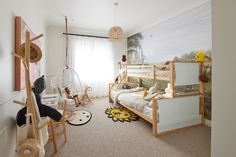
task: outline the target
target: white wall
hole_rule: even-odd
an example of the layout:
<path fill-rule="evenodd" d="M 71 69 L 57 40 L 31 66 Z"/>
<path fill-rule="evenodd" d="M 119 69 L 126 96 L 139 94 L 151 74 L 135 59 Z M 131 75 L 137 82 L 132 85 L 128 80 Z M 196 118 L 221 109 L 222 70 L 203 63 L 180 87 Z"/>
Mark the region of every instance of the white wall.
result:
<path fill-rule="evenodd" d="M 113 63 L 114 61 L 114 68 L 115 76 L 114 74 L 115 78 L 118 74 L 118 68 L 119 70 L 118 62 L 121 62 L 122 56 L 123 55 L 127 55 L 127 39 L 126 37 L 123 41 L 119 42 L 113 42 L 111 43 L 112 51 L 114 58 Z"/>
<path fill-rule="evenodd" d="M 45 74 L 46 82 L 46 87 L 47 85 L 46 91 L 47 93 L 51 93 L 52 92 L 51 88 L 50 83 L 51 78 L 56 75 L 61 71 L 65 64 L 65 38 L 62 33 L 64 32 L 64 29 L 61 27 L 56 27 L 49 26 L 51 27 L 47 27 L 46 32 L 46 41 L 47 39 L 46 46 L 47 51 L 46 58 L 46 76 Z"/>
<path fill-rule="evenodd" d="M 0 152 L 0 156 L 8 157 L 8 156 L 12 157 L 14 153 L 15 149 L 15 143 L 16 139 L 15 134 L 15 119 L 17 112 L 20 108 L 18 105 L 12 103 L 13 99 L 21 100 L 25 95 L 25 91 L 19 92 L 14 92 L 14 58 L 11 54 L 14 50 L 15 29 L 14 20 L 14 16 L 21 16 L 24 20 L 35 33 L 44 33 L 45 27 L 44 29 L 44 24 L 43 19 L 41 13 L 42 13 L 41 2 L 33 0 L 9 0 L 5 1 L 1 0 L 0 3 L 0 20 L 1 18 L 0 25 L 0 71 L 1 69 L 0 78 L 0 132 L 5 127 L 6 139 L 6 143 L 3 145 L 1 145 Z M 41 40 L 43 53 L 42 66 L 42 70 L 44 73 L 44 59 L 45 55 L 44 50 L 44 39 Z M 0 139 L 1 142 L 4 139 Z"/>
<path fill-rule="evenodd" d="M 236 109 L 235 92 L 236 84 L 235 86 L 236 78 L 235 64 L 236 54 L 236 17 L 235 19 L 236 11 L 236 0 L 212 0 L 212 15 L 213 19 L 212 23 L 213 29 L 213 61 L 213 68 L 212 76 L 213 87 L 212 122 L 212 143 L 211 141 L 212 148 L 211 152 L 212 157 L 231 157 L 236 156 Z"/>
<path fill-rule="evenodd" d="M 47 40 L 46 47 L 47 51 L 46 64 L 46 77 L 47 89 L 47 93 L 51 93 L 52 89 L 50 87 L 50 81 L 53 76 L 60 74 L 60 73 L 65 65 L 65 36 L 61 33 L 65 32 L 65 28 L 64 27 L 56 26 L 48 26 L 46 30 L 47 34 L 46 39 Z M 114 66 L 115 71 L 115 75 L 117 75 L 118 62 L 122 60 L 121 59 L 122 54 L 126 54 L 127 46 L 127 42 L 126 38 L 121 42 L 115 42 L 111 43 L 111 47 L 113 55 L 113 61 L 115 64 L 115 68 Z M 93 35 L 97 35 L 106 36 L 108 32 L 103 32 L 87 30 L 83 29 L 74 28 L 70 28 L 68 32 L 75 33 L 88 34 Z M 62 20 L 64 20 L 63 17 Z"/>

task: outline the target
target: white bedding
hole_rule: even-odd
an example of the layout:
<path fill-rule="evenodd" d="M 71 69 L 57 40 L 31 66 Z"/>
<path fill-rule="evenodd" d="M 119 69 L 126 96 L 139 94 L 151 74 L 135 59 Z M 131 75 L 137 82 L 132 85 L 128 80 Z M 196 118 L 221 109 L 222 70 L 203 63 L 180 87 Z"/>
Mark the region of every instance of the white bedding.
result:
<path fill-rule="evenodd" d="M 152 108 L 148 106 L 145 106 L 143 112 L 144 114 L 151 118 L 152 116 Z"/>
<path fill-rule="evenodd" d="M 128 106 L 133 108 L 141 112 L 143 112 L 144 107 L 147 106 L 148 106 L 149 102 L 149 101 L 144 100 L 143 97 L 143 91 L 139 92 L 137 92 L 127 93 L 121 94 L 118 98 L 118 100 L 122 103 L 123 103 Z"/>
<path fill-rule="evenodd" d="M 129 93 L 137 92 L 145 90 L 141 87 L 135 87 L 137 88 L 127 89 L 115 89 L 111 91 L 111 96 L 115 104 L 116 104 L 117 101 L 119 96 L 122 94 Z"/>
<path fill-rule="evenodd" d="M 143 112 L 144 107 L 149 105 L 150 102 L 143 99 L 143 88 L 138 88 L 134 89 L 120 89 L 112 90 L 111 95 L 112 98 L 115 104 L 118 100 L 121 104 L 122 103 L 137 110 L 141 112 Z"/>

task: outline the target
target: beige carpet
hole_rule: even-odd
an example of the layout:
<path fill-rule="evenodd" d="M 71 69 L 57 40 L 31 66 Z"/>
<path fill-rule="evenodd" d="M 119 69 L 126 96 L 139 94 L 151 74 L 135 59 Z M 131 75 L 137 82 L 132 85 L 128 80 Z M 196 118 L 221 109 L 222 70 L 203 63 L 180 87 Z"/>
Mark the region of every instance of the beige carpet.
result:
<path fill-rule="evenodd" d="M 59 150 L 57 154 L 53 154 L 53 147 L 50 141 L 46 146 L 46 157 L 54 156 L 55 157 L 210 157 L 210 128 L 201 126 L 185 129 L 154 137 L 151 134 L 151 125 L 143 120 L 122 123 L 120 122 L 113 122 L 104 112 L 106 108 L 112 106 L 108 102 L 108 98 L 93 99 L 93 104 L 77 108 L 80 109 L 86 109 L 92 113 L 92 118 L 90 122 L 85 125 L 77 126 L 67 125 L 68 137 L 68 142 L 63 145 L 63 137 L 57 139 Z"/>

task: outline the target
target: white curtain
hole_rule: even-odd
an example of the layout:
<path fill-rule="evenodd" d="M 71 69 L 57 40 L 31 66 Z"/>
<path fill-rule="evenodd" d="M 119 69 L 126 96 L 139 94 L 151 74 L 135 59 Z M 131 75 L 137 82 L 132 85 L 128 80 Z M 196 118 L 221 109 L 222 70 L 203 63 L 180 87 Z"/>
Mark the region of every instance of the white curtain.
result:
<path fill-rule="evenodd" d="M 93 97 L 100 97 L 107 96 L 108 94 L 108 83 L 113 82 L 114 75 L 113 62 L 113 57 L 112 55 L 110 42 L 106 39 L 98 38 L 82 37 L 74 36 L 70 36 L 69 39 L 69 52 L 68 56 L 69 60 L 69 65 L 76 71 L 79 76 L 80 79 L 83 86 L 87 86 L 92 87 L 92 91 L 90 92 L 90 96 Z"/>

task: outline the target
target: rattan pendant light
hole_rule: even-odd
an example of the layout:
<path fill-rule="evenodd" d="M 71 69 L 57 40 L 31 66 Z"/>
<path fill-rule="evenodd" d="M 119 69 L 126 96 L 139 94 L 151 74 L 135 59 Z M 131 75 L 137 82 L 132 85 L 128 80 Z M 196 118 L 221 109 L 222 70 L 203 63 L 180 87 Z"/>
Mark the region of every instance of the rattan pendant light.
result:
<path fill-rule="evenodd" d="M 120 41 L 123 40 L 123 35 L 124 37 L 123 33 L 123 29 L 119 26 L 117 26 L 117 7 L 119 4 L 117 1 L 115 4 L 114 2 L 115 10 L 115 15 L 116 25 L 111 28 L 110 29 L 108 34 L 109 36 L 109 41 L 114 42 Z"/>

